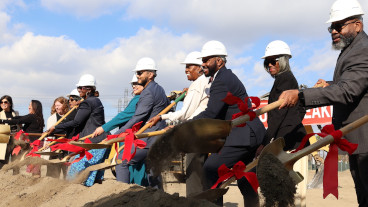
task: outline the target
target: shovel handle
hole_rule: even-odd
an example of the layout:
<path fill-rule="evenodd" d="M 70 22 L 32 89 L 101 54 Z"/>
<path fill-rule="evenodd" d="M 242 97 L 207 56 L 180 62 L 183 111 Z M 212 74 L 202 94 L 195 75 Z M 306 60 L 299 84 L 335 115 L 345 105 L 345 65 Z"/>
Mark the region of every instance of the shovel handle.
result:
<path fill-rule="evenodd" d="M 75 106 L 71 109 L 56 122 L 53 126 L 54 127 L 61 123 L 64 119 L 78 107 L 78 105 Z M 37 140 L 42 140 L 48 135 L 50 134 L 46 131 L 47 132 L 42 133 L 41 137 Z M 83 102 L 83 99 L 82 100 Z"/>
<path fill-rule="evenodd" d="M 293 153 L 292 152 L 293 158 L 290 160 L 295 163 L 298 160 L 306 155 L 311 153 L 321 148 L 322 147 L 332 143 L 334 140 L 333 136 L 329 135 L 319 140 L 313 144 L 297 152 Z M 340 129 L 340 130 L 344 136 L 345 135 L 350 132 L 354 130 L 359 127 L 368 122 L 368 115 L 366 115 L 347 125 Z"/>
<path fill-rule="evenodd" d="M 233 176 L 221 184 L 219 188 L 222 189 L 226 188 L 228 186 L 235 181 L 236 181 L 236 178 Z M 259 158 L 258 160 L 258 158 L 254 160 L 246 166 L 246 169 L 242 172 L 247 172 L 256 167 L 258 163 Z"/>
<path fill-rule="evenodd" d="M 148 132 L 147 133 L 135 134 L 138 140 L 139 139 L 160 135 L 165 133 L 166 131 L 164 128 L 163 130 Z M 119 137 L 112 139 L 109 140 L 104 142 L 103 140 L 101 143 L 102 144 L 112 144 L 117 142 L 121 142 L 125 141 L 125 136 L 123 137 Z"/>
<path fill-rule="evenodd" d="M 255 112 L 257 117 L 258 116 L 259 116 L 270 111 L 279 107 L 283 102 L 282 98 L 281 100 L 276 101 L 263 107 L 258 109 Z M 250 120 L 250 116 L 247 114 L 244 115 L 239 117 L 233 120 L 232 119 L 231 125 L 232 123 L 232 127 L 234 127 L 244 123 Z"/>
<path fill-rule="evenodd" d="M 158 115 L 162 115 L 166 113 L 175 105 L 181 100 L 185 97 L 186 92 L 184 92 L 183 94 L 176 99 L 169 105 L 158 114 Z M 140 134 L 142 133 L 148 128 L 152 125 L 152 123 L 148 123 L 146 124 L 137 132 L 136 133 L 136 134 Z"/>

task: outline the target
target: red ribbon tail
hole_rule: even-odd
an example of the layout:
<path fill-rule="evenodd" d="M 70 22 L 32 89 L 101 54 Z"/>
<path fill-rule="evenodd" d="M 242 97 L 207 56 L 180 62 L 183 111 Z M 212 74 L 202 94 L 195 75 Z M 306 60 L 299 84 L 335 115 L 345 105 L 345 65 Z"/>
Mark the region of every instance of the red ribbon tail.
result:
<path fill-rule="evenodd" d="M 12 155 L 18 155 L 21 150 L 21 148 L 19 145 L 15 147 L 12 152 Z"/>
<path fill-rule="evenodd" d="M 333 194 L 338 200 L 338 148 L 336 144 L 332 143 L 330 145 L 329 151 L 325 160 L 324 165 L 323 186 L 323 198 L 326 198 L 329 194 Z"/>

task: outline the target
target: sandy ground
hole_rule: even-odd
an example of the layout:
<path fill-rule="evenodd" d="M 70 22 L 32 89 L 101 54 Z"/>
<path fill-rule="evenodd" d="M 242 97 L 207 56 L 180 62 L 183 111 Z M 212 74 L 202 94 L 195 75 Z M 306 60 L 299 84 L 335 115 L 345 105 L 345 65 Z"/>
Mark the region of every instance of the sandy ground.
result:
<path fill-rule="evenodd" d="M 346 207 L 350 207 L 358 206 L 355 191 L 354 184 L 349 170 L 347 170 L 338 173 L 339 185 L 338 192 L 339 190 L 339 199 L 337 199 L 332 195 L 327 196 L 326 199 L 323 199 L 323 189 L 307 189 L 306 202 L 306 206 L 314 207 L 321 206 Z M 232 184 L 229 189 L 227 193 L 224 197 L 224 207 L 242 207 L 244 206 L 241 193 L 237 187 L 236 184 Z M 168 184 L 167 189 L 167 193 L 173 193 L 178 192 L 181 196 L 185 196 L 185 184 Z M 315 173 L 315 171 L 310 170 L 308 177 L 308 183 L 312 180 Z"/>
<path fill-rule="evenodd" d="M 11 172 L 4 172 L 0 171 L 0 187 L 1 193 L 0 206 L 25 206 L 29 207 L 38 206 L 134 206 L 214 206 L 207 201 L 201 200 L 188 199 L 181 197 L 185 195 L 185 184 L 172 183 L 168 183 L 165 187 L 167 193 L 153 189 L 140 187 L 140 186 L 124 184 L 116 182 L 110 170 L 106 171 L 105 181 L 101 184 L 96 184 L 91 187 L 85 187 L 79 184 L 73 184 L 60 180 L 44 176 L 45 172 L 45 167 L 43 167 L 41 178 L 33 178 L 28 174 L 24 173 L 23 167 L 20 175 L 13 176 Z M 322 189 L 308 189 L 306 198 L 307 206 L 325 206 L 342 207 L 357 206 L 354 186 L 349 170 L 343 172 L 339 172 L 339 200 L 330 195 L 324 200 L 322 196 L 323 194 Z M 243 207 L 242 197 L 236 185 L 235 184 L 230 186 L 228 193 L 224 197 L 224 206 L 229 207 Z M 314 171 L 309 171 L 309 180 L 313 179 Z"/>

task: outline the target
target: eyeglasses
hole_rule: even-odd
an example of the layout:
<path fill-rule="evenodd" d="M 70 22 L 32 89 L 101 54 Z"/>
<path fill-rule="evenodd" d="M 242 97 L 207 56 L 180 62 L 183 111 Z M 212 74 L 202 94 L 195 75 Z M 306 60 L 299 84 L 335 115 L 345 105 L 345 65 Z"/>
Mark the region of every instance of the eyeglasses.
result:
<path fill-rule="evenodd" d="M 74 101 L 78 101 L 72 98 L 69 98 L 70 103 L 71 102 Z"/>
<path fill-rule="evenodd" d="M 277 65 L 276 64 L 279 60 L 279 58 L 267 58 L 269 59 L 265 59 L 265 61 L 264 61 L 266 66 L 270 65 L 269 64 L 273 65 Z"/>
<path fill-rule="evenodd" d="M 8 104 L 10 102 L 6 101 L 1 101 L 0 103 L 3 104 Z"/>
<path fill-rule="evenodd" d="M 139 84 L 137 83 L 139 82 L 134 82 L 132 83 L 131 84 L 132 88 L 133 87 Z"/>
<path fill-rule="evenodd" d="M 333 24 L 329 27 L 328 28 L 329 33 L 332 33 L 333 30 L 335 30 L 340 33 L 343 28 L 348 25 L 354 23 L 356 23 L 358 20 L 355 21 L 346 23 L 342 24 L 343 23 L 339 24 Z"/>
<path fill-rule="evenodd" d="M 205 63 L 209 62 L 211 59 L 216 58 L 216 56 L 212 56 L 212 57 L 207 58 L 209 59 L 202 59 L 202 62 Z"/>
<path fill-rule="evenodd" d="M 80 86 L 78 87 L 77 88 L 77 89 L 82 90 L 87 90 L 88 88 L 89 87 Z"/>
<path fill-rule="evenodd" d="M 145 72 L 147 71 L 143 70 L 141 71 L 136 71 L 136 75 L 140 76 Z"/>

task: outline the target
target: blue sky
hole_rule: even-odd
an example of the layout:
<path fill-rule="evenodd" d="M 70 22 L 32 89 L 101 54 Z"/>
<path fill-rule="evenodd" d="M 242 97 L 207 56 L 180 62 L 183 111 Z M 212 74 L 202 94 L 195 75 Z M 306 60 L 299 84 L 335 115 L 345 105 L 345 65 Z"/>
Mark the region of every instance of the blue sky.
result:
<path fill-rule="evenodd" d="M 130 91 L 129 82 L 133 74 L 132 70 L 139 58 L 146 56 L 154 58 L 159 68 L 157 82 L 164 87 L 167 94 L 174 90 L 180 90 L 190 84 L 186 79 L 183 65 L 179 64 L 188 53 L 195 50 L 199 51 L 204 43 L 213 39 L 223 42 L 227 48 L 229 56 L 227 66 L 233 70 L 243 82 L 251 96 L 259 96 L 271 90 L 273 79 L 263 70 L 261 57 L 267 44 L 271 41 L 279 39 L 289 43 L 293 56 L 291 63 L 292 69 L 299 83 L 311 86 L 320 78 L 331 80 L 336 60 L 339 53 L 331 49 L 331 42 L 326 23 L 333 0 L 317 1 L 269 0 L 253 1 L 231 0 L 227 1 L 213 0 L 189 0 L 185 1 L 153 0 L 138 0 L 132 1 L 118 0 L 2 0 L 0 4 L 0 71 L 2 79 L 0 83 L 1 93 L 10 95 L 14 98 L 15 109 L 26 115 L 29 101 L 38 98 L 43 104 L 46 118 L 48 117 L 51 104 L 56 97 L 65 95 L 73 89 L 80 76 L 86 73 L 96 76 L 99 91 L 106 110 L 106 120 L 111 119 L 117 112 L 118 99 L 122 97 L 126 88 Z M 368 1 L 361 1 L 364 10 L 368 10 Z"/>

